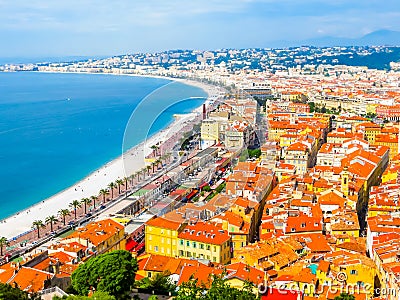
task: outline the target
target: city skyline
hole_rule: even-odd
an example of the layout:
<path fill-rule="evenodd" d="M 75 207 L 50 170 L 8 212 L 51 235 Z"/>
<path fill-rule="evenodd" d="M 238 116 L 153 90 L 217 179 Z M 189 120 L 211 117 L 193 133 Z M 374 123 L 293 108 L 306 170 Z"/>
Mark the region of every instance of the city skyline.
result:
<path fill-rule="evenodd" d="M 249 0 L 245 1 L 196 1 L 192 2 L 176 1 L 163 2 L 159 1 L 119 1 L 113 4 L 103 1 L 87 1 L 82 3 L 75 1 L 52 2 L 48 1 L 0 1 L 0 37 L 4 42 L 0 53 L 0 57 L 30 56 L 111 55 L 138 52 L 152 52 L 173 49 L 201 49 L 275 47 L 294 45 L 303 41 L 326 40 L 332 38 L 356 39 L 378 30 L 400 31 L 400 7 L 396 1 L 387 1 L 384 6 L 378 1 L 312 1 L 302 1 Z"/>

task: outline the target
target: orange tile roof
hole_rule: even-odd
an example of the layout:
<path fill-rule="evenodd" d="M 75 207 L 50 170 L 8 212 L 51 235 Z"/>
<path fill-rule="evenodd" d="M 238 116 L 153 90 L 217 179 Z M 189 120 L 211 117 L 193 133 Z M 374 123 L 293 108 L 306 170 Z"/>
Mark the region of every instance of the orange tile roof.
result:
<path fill-rule="evenodd" d="M 292 233 L 311 232 L 322 232 L 322 221 L 321 217 L 310 217 L 304 214 L 300 214 L 299 216 L 291 216 L 287 218 L 287 224 L 285 233 L 288 234 Z"/>
<path fill-rule="evenodd" d="M 288 151 L 307 151 L 308 148 L 307 145 L 300 142 L 296 142 L 292 144 L 285 150 Z"/>
<path fill-rule="evenodd" d="M 340 208 L 343 208 L 346 201 L 347 200 L 343 197 L 342 197 L 333 191 L 329 191 L 331 192 L 325 194 L 318 197 L 318 203 L 321 205 L 339 205 Z"/>
<path fill-rule="evenodd" d="M 151 254 L 148 258 L 147 255 L 143 258 L 139 256 L 138 259 L 138 266 L 139 270 L 151 271 L 156 272 L 163 272 L 167 271 L 171 274 L 180 274 L 181 270 L 182 270 L 183 266 L 196 266 L 203 265 L 202 263 L 196 260 L 185 259 L 181 258 L 168 257 L 160 255 Z"/>
<path fill-rule="evenodd" d="M 240 229 L 242 226 L 244 222 L 242 217 L 230 211 L 225 211 L 227 212 L 222 213 L 219 215 L 218 215 L 213 219 L 219 219 L 227 221 L 229 224 L 237 227 Z"/>
<path fill-rule="evenodd" d="M 320 260 L 322 261 L 319 261 L 317 270 L 327 273 L 328 273 L 329 268 L 330 266 L 330 262 L 324 260 Z"/>
<path fill-rule="evenodd" d="M 182 284 L 182 282 L 186 282 L 190 280 L 191 278 L 196 279 L 197 279 L 197 285 L 200 286 L 204 284 L 206 288 L 210 286 L 211 282 L 211 276 L 214 275 L 222 275 L 223 271 L 223 269 L 222 268 L 218 268 L 206 266 L 205 265 L 202 265 L 198 266 L 184 266 L 180 274 L 179 280 L 177 284 L 178 286 Z"/>
<path fill-rule="evenodd" d="M 325 236 L 320 233 L 314 233 L 310 234 L 304 234 L 294 235 L 293 237 L 300 242 L 302 242 L 306 244 L 307 248 L 309 248 L 311 252 L 317 253 L 326 252 L 331 252 L 332 250 L 327 241 L 326 236 Z"/>
<path fill-rule="evenodd" d="M 178 238 L 188 240 L 217 245 L 221 245 L 226 242 L 230 240 L 230 237 L 227 231 L 223 230 L 221 224 L 214 224 L 203 222 L 199 222 L 195 224 L 191 224 L 185 227 L 185 228 L 182 232 L 178 234 Z"/>
<path fill-rule="evenodd" d="M 172 220 L 164 218 L 165 217 L 159 217 L 148 220 L 146 223 L 146 226 L 151 226 L 161 228 L 169 229 L 173 230 L 177 230 L 182 226 L 183 222 L 172 221 Z"/>
<path fill-rule="evenodd" d="M 49 257 L 51 257 L 57 260 L 63 264 L 71 262 L 71 261 L 75 258 L 62 251 L 60 251 L 53 253 L 49 254 Z"/>
<path fill-rule="evenodd" d="M 237 262 L 239 263 L 234 263 L 226 266 L 226 269 L 228 273 L 227 279 L 234 278 L 236 278 L 242 281 L 247 281 L 252 283 L 256 285 L 256 286 L 261 283 L 264 282 L 264 272 L 261 271 L 253 267 L 247 265 L 241 262 Z"/>
<path fill-rule="evenodd" d="M 124 226 L 117 222 L 110 219 L 103 220 L 87 224 L 84 228 L 79 228 L 65 239 L 74 238 L 79 238 L 89 240 L 92 244 L 96 246 L 115 235 L 118 231 L 124 230 Z"/>
<path fill-rule="evenodd" d="M 37 292 L 45 288 L 45 281 L 50 278 L 54 277 L 54 274 L 27 267 L 22 267 L 15 276 L 8 282 L 12 285 L 17 284 L 20 289 L 29 292 Z"/>
<path fill-rule="evenodd" d="M 6 283 L 14 276 L 14 272 L 17 270 L 17 266 L 13 264 L 9 263 L 0 267 L 0 282 L 2 283 Z"/>

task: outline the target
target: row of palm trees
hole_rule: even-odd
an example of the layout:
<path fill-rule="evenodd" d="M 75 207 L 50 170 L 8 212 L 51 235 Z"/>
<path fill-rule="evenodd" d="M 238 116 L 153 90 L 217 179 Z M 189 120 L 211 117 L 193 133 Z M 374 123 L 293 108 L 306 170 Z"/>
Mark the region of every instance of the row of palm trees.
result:
<path fill-rule="evenodd" d="M 164 162 L 172 156 L 172 154 L 170 153 L 166 153 L 166 154 L 161 156 L 151 163 L 151 165 L 148 165 L 139 170 L 133 174 L 131 175 L 131 179 L 137 178 L 135 179 L 138 181 L 140 180 L 140 176 L 143 175 L 143 178 L 141 179 L 145 179 L 146 175 L 146 173 L 148 177 L 150 175 L 150 171 L 151 169 L 153 174 L 156 166 L 158 169 L 160 165 L 162 166 Z M 158 146 L 153 145 L 156 147 Z"/>
<path fill-rule="evenodd" d="M 77 209 L 83 206 L 84 204 L 84 210 L 86 215 L 87 211 L 87 207 L 93 203 L 95 209 L 95 205 L 97 198 L 96 196 L 93 196 L 89 198 L 83 198 L 79 201 L 80 200 L 73 200 L 69 205 L 69 206 L 72 210 L 73 208 L 75 220 L 77 217 Z M 32 223 L 32 227 L 36 229 L 37 231 L 37 237 L 40 238 L 40 229 L 44 227 L 49 224 L 51 232 L 53 232 L 53 225 L 59 221 L 55 215 L 51 215 L 47 217 L 46 218 L 44 223 L 42 220 L 36 220 Z M 71 213 L 72 212 L 68 209 L 59 209 L 58 214 L 63 220 L 64 227 L 66 224 L 66 217 L 70 215 Z"/>
<path fill-rule="evenodd" d="M 143 180 L 145 177 L 150 175 L 150 171 L 152 168 L 152 173 L 154 173 L 154 168 L 157 167 L 162 166 L 164 161 L 170 158 L 172 154 L 171 153 L 167 153 L 161 156 L 151 163 L 151 165 L 148 165 L 128 177 L 124 177 L 123 179 L 118 179 L 114 182 L 111 182 L 108 186 L 109 189 L 101 189 L 99 192 L 99 196 L 101 196 L 104 204 L 106 200 L 107 195 L 111 193 L 111 199 L 115 198 L 114 197 L 114 189 L 118 187 L 118 194 L 121 195 L 121 186 L 124 185 L 125 187 L 125 191 L 128 192 L 128 182 L 130 181 L 131 187 L 136 177 L 137 182 L 140 180 L 140 176 L 143 175 Z M 93 202 L 93 208 L 96 209 L 96 201 L 98 200 L 98 196 L 92 196 L 89 198 L 83 198 L 79 201 L 80 200 L 73 200 L 69 205 L 69 209 L 61 209 L 57 212 L 60 218 L 61 216 L 64 226 L 66 225 L 66 218 L 71 215 L 70 209 L 72 209 L 74 213 L 74 218 L 77 219 L 77 211 L 83 204 L 85 216 L 87 213 L 87 209 Z M 45 221 L 40 220 L 36 220 L 32 223 L 32 227 L 37 230 L 37 238 L 40 239 L 40 229 L 46 227 L 46 225 L 50 225 L 51 232 L 53 232 L 53 225 L 59 221 L 55 215 L 51 215 L 46 217 Z M 0 255 L 3 256 L 3 247 L 9 245 L 8 239 L 4 237 L 0 237 Z M 151 147 L 157 155 L 158 146 L 155 145 Z"/>

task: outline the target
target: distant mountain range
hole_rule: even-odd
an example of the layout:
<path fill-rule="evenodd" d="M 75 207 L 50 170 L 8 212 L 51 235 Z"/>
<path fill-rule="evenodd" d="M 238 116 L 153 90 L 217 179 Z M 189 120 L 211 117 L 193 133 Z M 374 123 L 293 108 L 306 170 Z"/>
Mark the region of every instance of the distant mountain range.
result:
<path fill-rule="evenodd" d="M 319 38 L 296 41 L 292 42 L 284 41 L 277 41 L 276 43 L 272 43 L 271 47 L 279 47 L 296 46 L 305 45 L 322 47 L 327 46 L 376 46 L 380 45 L 389 46 L 400 46 L 400 32 L 383 29 L 381 30 L 375 31 L 358 38 L 353 39 L 349 38 L 344 38 L 328 36 L 323 37 Z"/>

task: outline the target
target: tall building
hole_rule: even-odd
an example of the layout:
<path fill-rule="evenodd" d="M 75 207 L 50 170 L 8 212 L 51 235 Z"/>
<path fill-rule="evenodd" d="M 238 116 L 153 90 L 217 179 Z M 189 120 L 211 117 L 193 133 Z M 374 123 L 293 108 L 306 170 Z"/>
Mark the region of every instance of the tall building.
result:
<path fill-rule="evenodd" d="M 218 121 L 210 119 L 205 119 L 202 121 L 201 130 L 201 149 L 203 150 L 215 144 L 219 141 L 219 126 Z"/>

